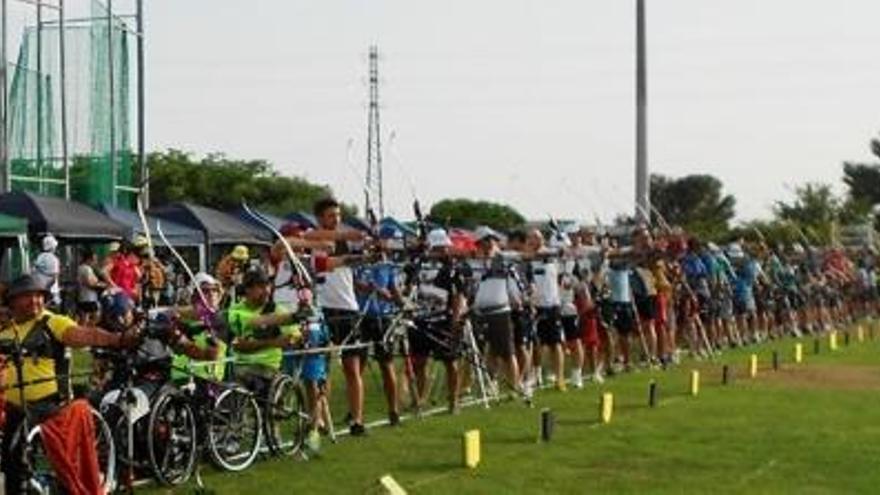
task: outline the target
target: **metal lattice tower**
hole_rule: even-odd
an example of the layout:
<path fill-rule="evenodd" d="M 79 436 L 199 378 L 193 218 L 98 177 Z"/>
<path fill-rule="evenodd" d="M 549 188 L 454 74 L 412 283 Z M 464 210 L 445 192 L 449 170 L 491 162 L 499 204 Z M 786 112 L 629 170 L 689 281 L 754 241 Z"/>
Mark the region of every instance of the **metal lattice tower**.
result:
<path fill-rule="evenodd" d="M 378 46 L 372 45 L 369 50 L 369 87 L 367 156 L 365 194 L 365 214 L 372 208 L 375 208 L 375 212 L 380 218 L 384 217 L 383 176 L 380 129 L 379 102 Z M 376 201 L 375 205 L 372 200 Z"/>

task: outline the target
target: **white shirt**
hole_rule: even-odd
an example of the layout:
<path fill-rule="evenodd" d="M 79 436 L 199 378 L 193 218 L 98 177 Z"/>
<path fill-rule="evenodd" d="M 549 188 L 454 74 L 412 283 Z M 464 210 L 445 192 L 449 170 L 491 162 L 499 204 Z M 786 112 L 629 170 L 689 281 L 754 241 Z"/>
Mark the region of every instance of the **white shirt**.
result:
<path fill-rule="evenodd" d="M 545 308 L 560 306 L 561 304 L 560 294 L 558 281 L 559 277 L 559 270 L 555 261 L 549 260 L 547 261 L 533 261 L 531 265 L 534 277 L 535 293 L 535 302 L 538 307 Z"/>
<path fill-rule="evenodd" d="M 323 281 L 318 283 L 316 292 L 318 305 L 324 308 L 358 311 L 359 307 L 355 294 L 354 285 L 354 278 L 352 268 L 345 266 L 335 268 L 332 272 L 323 273 Z"/>
<path fill-rule="evenodd" d="M 273 301 L 277 304 L 283 303 L 286 304 L 291 304 L 297 301 L 297 294 L 295 288 L 289 283 L 293 276 L 290 261 L 286 256 L 281 263 L 277 266 L 274 281 L 274 286 Z"/>
<path fill-rule="evenodd" d="M 39 254 L 34 262 L 34 274 L 49 290 L 54 302 L 60 302 L 60 286 L 57 279 L 60 273 L 60 260 L 53 252 L 45 251 Z"/>
<path fill-rule="evenodd" d="M 565 260 L 563 266 L 563 274 L 561 278 L 560 289 L 560 295 L 561 311 L 562 315 L 567 316 L 577 315 L 577 310 L 574 303 L 575 295 L 575 288 L 578 281 L 574 274 L 575 260 Z"/>

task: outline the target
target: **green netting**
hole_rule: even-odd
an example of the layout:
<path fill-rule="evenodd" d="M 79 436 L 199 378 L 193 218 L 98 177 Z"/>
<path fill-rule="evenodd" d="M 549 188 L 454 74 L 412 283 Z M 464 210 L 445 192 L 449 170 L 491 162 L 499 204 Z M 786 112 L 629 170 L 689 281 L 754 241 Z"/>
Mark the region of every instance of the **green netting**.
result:
<path fill-rule="evenodd" d="M 90 17 L 69 23 L 62 34 L 57 23 L 45 23 L 40 31 L 41 45 L 38 51 L 38 32 L 34 26 L 25 30 L 13 74 L 10 92 L 10 161 L 13 175 L 12 190 L 27 190 L 51 195 L 64 196 L 64 184 L 41 181 L 35 179 L 64 179 L 62 154 L 59 37 L 64 35 L 66 63 L 66 86 L 67 134 L 71 195 L 73 199 L 96 206 L 102 203 L 114 203 L 113 164 L 117 171 L 116 181 L 119 186 L 132 186 L 138 182 L 135 156 L 132 150 L 130 120 L 132 102 L 130 88 L 130 35 L 119 20 L 114 20 L 112 31 L 108 24 L 106 6 L 98 0 L 91 0 Z M 116 204 L 128 208 L 133 207 L 134 193 L 116 190 Z M 110 46 L 112 42 L 113 83 L 111 92 Z"/>

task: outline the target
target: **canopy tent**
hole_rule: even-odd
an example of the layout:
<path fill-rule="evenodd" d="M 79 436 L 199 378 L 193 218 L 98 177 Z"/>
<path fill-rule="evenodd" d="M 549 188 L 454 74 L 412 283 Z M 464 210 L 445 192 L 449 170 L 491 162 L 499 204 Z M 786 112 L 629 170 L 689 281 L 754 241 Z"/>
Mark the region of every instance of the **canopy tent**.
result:
<path fill-rule="evenodd" d="M 126 236 L 127 228 L 122 224 L 82 204 L 58 198 L 43 196 L 28 192 L 18 192 L 0 194 L 0 213 L 25 218 L 28 223 L 28 233 L 35 237 L 49 232 L 61 240 L 85 242 L 99 242 L 120 239 Z"/>
<path fill-rule="evenodd" d="M 357 217 L 348 217 L 343 220 L 343 224 L 349 227 L 369 234 L 373 231 L 368 221 Z"/>
<path fill-rule="evenodd" d="M 245 211 L 244 207 L 240 207 L 229 213 L 233 216 L 256 229 L 259 232 L 268 239 L 272 239 L 274 235 L 252 216 Z M 288 220 L 272 214 L 267 213 L 263 211 L 255 209 L 251 206 L 251 210 L 261 216 L 271 224 L 276 230 L 280 230 L 282 226 L 288 222 Z"/>
<path fill-rule="evenodd" d="M 476 239 L 473 233 L 467 230 L 458 228 L 453 228 L 448 231 L 449 238 L 452 242 L 454 249 L 458 251 L 471 252 L 476 251 Z"/>
<path fill-rule="evenodd" d="M 419 236 L 417 230 L 392 217 L 385 217 L 380 222 L 380 232 L 385 231 L 391 231 L 399 233 L 401 237 L 408 238 Z"/>
<path fill-rule="evenodd" d="M 212 259 L 212 246 L 219 245 L 241 244 L 250 245 L 270 245 L 269 238 L 262 232 L 233 216 L 214 209 L 185 202 L 180 202 L 152 209 L 148 213 L 164 221 L 172 221 L 201 232 L 207 249 L 208 259 Z M 165 230 L 163 221 L 163 232 Z"/>
<path fill-rule="evenodd" d="M 287 215 L 285 219 L 289 221 L 293 221 L 306 226 L 313 229 L 317 228 L 318 224 L 317 220 L 315 216 L 309 213 L 303 212 L 295 212 Z"/>
<path fill-rule="evenodd" d="M 2 268 L 0 268 L 4 279 L 12 278 L 13 274 L 25 273 L 29 271 L 29 259 L 27 254 L 28 244 L 28 225 L 26 219 L 8 215 L 0 214 L 0 248 L 3 252 L 3 258 Z"/>
<path fill-rule="evenodd" d="M 204 242 L 204 235 L 199 231 L 173 221 L 162 221 L 162 230 L 172 246 L 201 246 Z M 133 240 L 137 236 L 145 234 L 141 220 L 137 213 L 132 211 L 114 207 L 103 202 L 99 207 L 99 210 L 114 220 L 128 227 L 129 231 L 126 237 Z M 150 215 L 146 215 L 146 220 L 151 238 L 157 243 L 158 235 L 156 227 L 159 219 Z"/>
<path fill-rule="evenodd" d="M 10 215 L 0 214 L 0 238 L 5 239 L 16 238 L 20 235 L 27 235 L 28 231 L 28 224 L 26 219 Z"/>

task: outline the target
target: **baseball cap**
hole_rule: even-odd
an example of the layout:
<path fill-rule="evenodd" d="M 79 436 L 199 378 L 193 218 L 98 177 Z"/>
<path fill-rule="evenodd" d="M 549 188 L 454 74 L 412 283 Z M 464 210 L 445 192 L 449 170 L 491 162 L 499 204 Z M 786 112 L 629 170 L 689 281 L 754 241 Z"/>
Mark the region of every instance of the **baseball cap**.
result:
<path fill-rule="evenodd" d="M 450 247 L 453 245 L 451 240 L 446 231 L 442 228 L 438 228 L 430 231 L 427 237 L 427 243 L 429 248 L 446 247 Z"/>
<path fill-rule="evenodd" d="M 243 245 L 236 245 L 233 249 L 231 253 L 232 258 L 238 261 L 246 261 L 249 257 L 249 252 L 247 247 Z"/>

